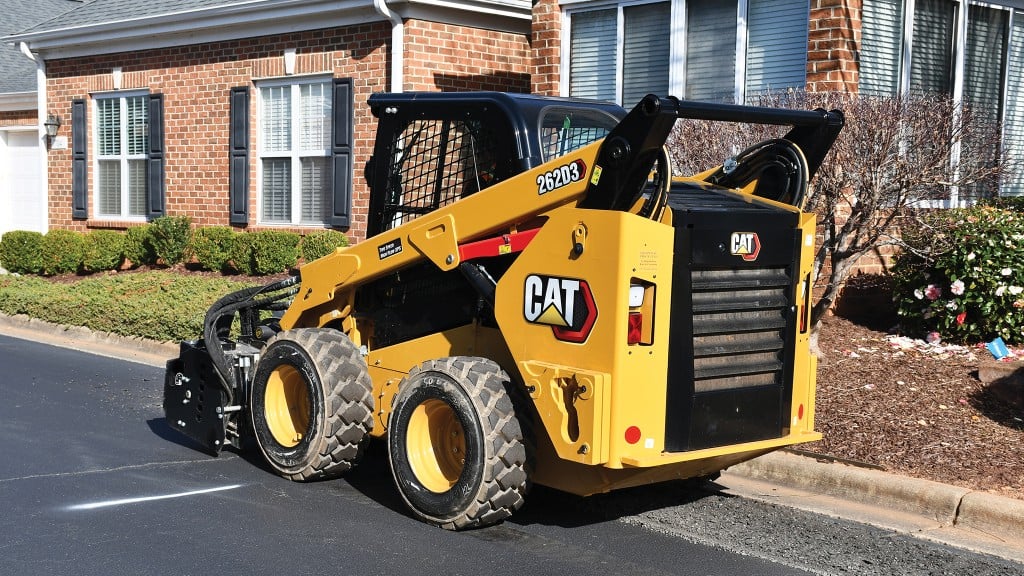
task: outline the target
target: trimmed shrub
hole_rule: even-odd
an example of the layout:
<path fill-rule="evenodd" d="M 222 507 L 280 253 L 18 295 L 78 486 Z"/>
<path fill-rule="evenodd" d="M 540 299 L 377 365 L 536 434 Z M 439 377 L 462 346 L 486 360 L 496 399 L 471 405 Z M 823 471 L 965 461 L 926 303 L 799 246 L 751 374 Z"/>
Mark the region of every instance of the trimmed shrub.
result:
<path fill-rule="evenodd" d="M 229 254 L 231 266 L 239 273 L 247 275 L 255 275 L 255 264 L 253 256 L 253 245 L 255 237 L 255 233 L 238 233 L 232 240 Z"/>
<path fill-rule="evenodd" d="M 44 235 L 41 244 L 42 273 L 46 275 L 64 274 L 77 272 L 82 265 L 84 257 L 86 242 L 83 234 L 71 230 L 53 229 Z"/>
<path fill-rule="evenodd" d="M 10 272 L 24 274 L 37 274 L 42 270 L 41 247 L 44 235 L 38 232 L 30 231 L 11 231 L 4 234 L 0 240 L 0 265 Z"/>
<path fill-rule="evenodd" d="M 908 248 L 899 256 L 893 269 L 895 285 L 894 298 L 904 326 L 918 336 L 935 331 L 944 341 L 957 342 L 989 341 L 997 335 L 1009 343 L 1024 343 L 1024 251 L 1019 250 L 1024 237 L 1024 214 L 987 206 L 936 211 L 923 220 L 919 228 L 906 230 L 903 236 Z"/>
<path fill-rule="evenodd" d="M 292 232 L 272 230 L 259 231 L 236 235 L 232 248 L 231 255 L 232 263 L 235 269 L 244 274 L 251 275 L 265 275 L 285 272 L 296 265 L 298 257 L 298 247 L 300 235 Z"/>
<path fill-rule="evenodd" d="M 203 269 L 220 272 L 225 268 L 231 256 L 231 250 L 236 233 L 232 228 L 224 226 L 198 227 L 191 235 L 187 252 L 187 256 L 195 259 Z"/>
<path fill-rule="evenodd" d="M 125 258 L 131 262 L 133 266 L 150 265 L 155 264 L 156 260 L 156 255 L 154 250 L 152 240 L 152 224 L 144 224 L 146 225 L 132 227 L 128 228 L 125 235 L 125 239 L 124 254 Z"/>
<path fill-rule="evenodd" d="M 83 270 L 90 272 L 113 270 L 119 268 L 124 259 L 125 235 L 117 231 L 111 230 L 95 230 L 88 233 L 85 237 L 85 247 L 83 261 Z"/>
<path fill-rule="evenodd" d="M 337 247 L 346 247 L 350 244 L 347 237 L 344 233 L 334 230 L 324 230 L 309 234 L 302 238 L 300 249 L 302 256 L 307 263 L 334 252 Z"/>
<path fill-rule="evenodd" d="M 153 250 L 159 261 L 168 266 L 173 266 L 184 261 L 185 253 L 188 246 L 191 233 L 190 225 L 192 220 L 186 216 L 163 216 L 153 220 L 151 230 Z"/>

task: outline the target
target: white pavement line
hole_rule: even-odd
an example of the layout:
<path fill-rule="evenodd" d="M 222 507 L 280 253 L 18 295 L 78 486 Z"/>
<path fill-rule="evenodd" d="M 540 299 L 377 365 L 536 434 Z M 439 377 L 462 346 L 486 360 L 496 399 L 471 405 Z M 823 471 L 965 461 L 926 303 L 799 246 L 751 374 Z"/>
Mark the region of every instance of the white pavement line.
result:
<path fill-rule="evenodd" d="M 66 509 L 70 511 L 89 510 L 147 502 L 178 498 L 200 495 L 230 490 L 236 489 L 244 486 L 240 484 L 231 485 L 171 494 L 151 496 L 119 499 L 79 504 L 68 506 Z"/>

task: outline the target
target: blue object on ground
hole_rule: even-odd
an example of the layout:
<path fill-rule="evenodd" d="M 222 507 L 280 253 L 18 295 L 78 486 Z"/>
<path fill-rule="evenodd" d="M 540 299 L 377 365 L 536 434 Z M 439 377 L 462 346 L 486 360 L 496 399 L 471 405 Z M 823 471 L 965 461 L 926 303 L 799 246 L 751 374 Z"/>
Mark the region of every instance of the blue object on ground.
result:
<path fill-rule="evenodd" d="M 1004 341 L 1000 337 L 996 337 L 994 340 L 986 344 L 986 347 L 994 357 L 997 360 L 1007 357 L 1010 353 Z"/>

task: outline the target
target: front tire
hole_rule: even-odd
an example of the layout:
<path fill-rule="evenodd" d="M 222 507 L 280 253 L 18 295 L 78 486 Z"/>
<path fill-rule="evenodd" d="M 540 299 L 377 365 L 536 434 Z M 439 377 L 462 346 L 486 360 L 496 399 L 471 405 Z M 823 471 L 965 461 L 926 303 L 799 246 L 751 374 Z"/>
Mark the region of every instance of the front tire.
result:
<path fill-rule="evenodd" d="M 403 499 L 416 517 L 428 523 L 452 530 L 481 527 L 501 522 L 522 506 L 529 484 L 527 465 L 527 444 L 509 392 L 513 385 L 504 371 L 494 362 L 482 358 L 456 357 L 427 362 L 413 369 L 403 383 L 393 403 L 387 438 L 389 459 L 393 477 Z"/>
<path fill-rule="evenodd" d="M 254 433 L 261 451 L 271 466 L 281 475 L 296 481 L 304 481 L 334 478 L 352 468 L 361 457 L 372 427 L 372 386 L 365 363 L 359 351 L 347 336 L 335 329 L 293 329 L 277 334 L 267 343 L 254 376 L 250 406 Z"/>

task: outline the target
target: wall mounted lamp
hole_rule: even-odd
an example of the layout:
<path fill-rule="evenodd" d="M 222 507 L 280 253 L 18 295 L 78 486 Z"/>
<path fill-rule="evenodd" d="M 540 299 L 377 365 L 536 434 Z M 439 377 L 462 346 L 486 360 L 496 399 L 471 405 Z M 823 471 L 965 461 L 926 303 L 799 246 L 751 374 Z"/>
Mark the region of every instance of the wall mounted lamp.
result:
<path fill-rule="evenodd" d="M 44 123 L 44 126 L 47 137 L 54 138 L 57 134 L 62 123 L 60 115 L 48 114 L 47 118 Z"/>

